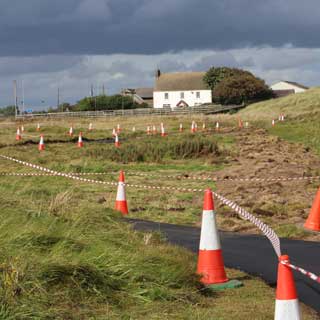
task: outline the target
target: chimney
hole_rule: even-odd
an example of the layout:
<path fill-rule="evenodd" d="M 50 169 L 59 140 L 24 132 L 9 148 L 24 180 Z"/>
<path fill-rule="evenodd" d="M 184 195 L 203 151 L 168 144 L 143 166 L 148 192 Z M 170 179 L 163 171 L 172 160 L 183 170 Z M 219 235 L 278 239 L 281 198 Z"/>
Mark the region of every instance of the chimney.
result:
<path fill-rule="evenodd" d="M 159 78 L 161 74 L 161 73 L 160 69 L 157 69 L 156 72 L 156 78 Z"/>

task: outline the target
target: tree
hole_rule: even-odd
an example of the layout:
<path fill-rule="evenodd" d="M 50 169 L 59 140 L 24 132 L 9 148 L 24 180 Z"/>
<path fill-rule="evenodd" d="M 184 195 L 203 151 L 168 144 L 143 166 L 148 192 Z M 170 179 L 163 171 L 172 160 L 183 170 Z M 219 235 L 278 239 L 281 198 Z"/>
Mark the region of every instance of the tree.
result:
<path fill-rule="evenodd" d="M 13 105 L 8 106 L 3 108 L 0 108 L 0 114 L 4 116 L 15 116 L 15 106 Z"/>
<path fill-rule="evenodd" d="M 269 99 L 273 97 L 272 90 L 266 85 L 264 81 L 256 77 L 249 73 L 250 74 L 240 74 L 229 77 L 227 77 L 214 86 L 213 93 L 213 101 L 224 105 L 227 104 L 240 104 L 245 103 L 245 104 L 258 101 Z"/>
<path fill-rule="evenodd" d="M 268 99 L 273 97 L 272 91 L 267 86 L 264 81 L 254 76 L 251 72 L 244 70 L 235 68 L 221 67 L 216 68 L 212 66 L 204 76 L 204 80 L 209 88 L 211 88 L 213 102 L 223 104 L 239 104 Z"/>
<path fill-rule="evenodd" d="M 73 109 L 73 110 L 78 111 L 85 111 L 106 110 L 115 110 L 141 108 L 148 107 L 148 104 L 139 104 L 133 101 L 132 96 L 112 95 L 113 96 L 99 95 L 101 96 L 90 97 L 86 97 L 79 101 Z"/>
<path fill-rule="evenodd" d="M 218 84 L 226 78 L 232 77 L 238 75 L 244 75 L 242 76 L 250 75 L 254 78 L 253 74 L 248 71 L 240 69 L 235 68 L 223 67 L 211 67 L 206 73 L 204 77 L 204 80 L 208 87 L 212 90 L 214 89 L 217 84 Z"/>

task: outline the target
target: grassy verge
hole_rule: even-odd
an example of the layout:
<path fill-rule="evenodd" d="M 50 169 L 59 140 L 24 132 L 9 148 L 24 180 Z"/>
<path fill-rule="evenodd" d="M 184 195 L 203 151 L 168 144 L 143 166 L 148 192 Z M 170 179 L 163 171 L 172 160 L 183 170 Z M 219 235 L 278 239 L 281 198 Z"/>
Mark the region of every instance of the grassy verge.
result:
<path fill-rule="evenodd" d="M 97 186 L 82 185 L 60 178 L 32 178 L 25 180 L 13 177 L 7 178 L 1 177 L 0 192 L 1 209 L 0 214 L 0 296 L 1 302 L 0 319 L 157 319 L 249 319 L 253 316 L 257 319 L 271 319 L 273 313 L 274 291 L 258 279 L 233 270 L 228 270 L 229 277 L 241 279 L 246 284 L 243 288 L 210 295 L 203 292 L 195 274 L 196 257 L 184 249 L 168 246 L 160 234 L 154 233 L 144 234 L 132 231 L 130 226 L 119 219 L 119 214 L 108 208 L 113 206 L 114 196 Z M 305 319 L 316 319 L 310 310 L 304 309 Z"/>

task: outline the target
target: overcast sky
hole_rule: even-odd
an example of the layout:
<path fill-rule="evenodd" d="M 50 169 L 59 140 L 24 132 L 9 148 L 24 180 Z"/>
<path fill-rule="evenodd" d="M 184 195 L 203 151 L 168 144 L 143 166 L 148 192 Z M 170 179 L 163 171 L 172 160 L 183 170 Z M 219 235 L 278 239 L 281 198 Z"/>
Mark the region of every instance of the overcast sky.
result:
<path fill-rule="evenodd" d="M 21 84 L 23 79 L 25 90 L 25 103 L 29 106 L 56 105 L 57 87 L 61 88 L 61 100 L 72 103 L 89 94 L 91 83 L 98 94 L 103 84 L 109 94 L 115 93 L 125 87 L 153 86 L 155 69 L 159 67 L 163 71 L 205 71 L 211 66 L 233 66 L 248 69 L 270 84 L 281 79 L 295 81 L 311 86 L 320 86 L 320 0 L 126 0 L 0 0 L 0 107 L 13 103 L 12 80 L 18 80 L 21 101 Z"/>

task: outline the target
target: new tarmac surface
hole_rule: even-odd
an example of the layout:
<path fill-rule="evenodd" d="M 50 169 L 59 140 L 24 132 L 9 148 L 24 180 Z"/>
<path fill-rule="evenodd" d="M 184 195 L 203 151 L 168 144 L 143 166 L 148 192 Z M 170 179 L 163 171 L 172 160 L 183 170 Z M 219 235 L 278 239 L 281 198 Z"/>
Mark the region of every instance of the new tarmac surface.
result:
<path fill-rule="evenodd" d="M 269 241 L 266 237 L 257 235 L 246 235 L 228 232 L 220 232 L 220 236 L 225 264 L 226 267 L 237 269 L 252 275 L 260 277 L 273 287 L 276 287 L 277 271 L 277 257 Z M 198 252 L 200 233 L 200 228 L 177 225 L 132 219 L 128 219 L 134 226 L 135 229 L 141 231 L 159 231 L 165 235 L 169 243 L 184 247 L 196 253 Z M 290 262 L 295 265 L 303 268 L 318 275 L 320 274 L 320 243 L 316 242 L 292 240 L 282 238 L 281 245 L 282 254 L 288 254 L 290 258 Z M 311 307 L 320 313 L 320 284 L 312 280 L 298 272 L 294 271 L 294 273 L 299 300 Z"/>

